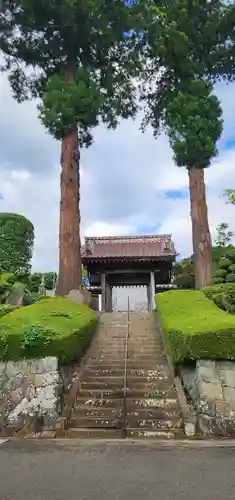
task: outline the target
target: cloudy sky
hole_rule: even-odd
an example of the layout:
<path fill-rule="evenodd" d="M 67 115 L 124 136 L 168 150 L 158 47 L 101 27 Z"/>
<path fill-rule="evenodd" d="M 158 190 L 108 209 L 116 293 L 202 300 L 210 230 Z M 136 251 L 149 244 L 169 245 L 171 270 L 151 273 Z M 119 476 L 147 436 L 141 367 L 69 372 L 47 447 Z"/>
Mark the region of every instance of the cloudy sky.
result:
<path fill-rule="evenodd" d="M 178 252 L 183 256 L 187 256 L 191 251 L 191 228 L 189 206 L 187 172 L 174 166 L 171 151 L 165 135 L 155 141 L 149 129 L 144 135 L 139 131 L 140 121 L 123 121 L 115 132 L 106 130 L 102 125 L 95 130 L 95 144 L 88 150 L 82 151 L 81 205 L 82 225 L 82 235 L 127 235 L 171 233 Z M 6 76 L 0 75 L 0 211 L 18 212 L 29 218 L 34 224 L 36 237 L 33 264 L 34 271 L 56 270 L 58 259 L 58 245 L 60 145 L 45 132 L 37 116 L 36 102 L 17 104 L 12 98 Z M 224 109 L 224 132 L 219 144 L 219 154 L 206 173 L 207 192 L 210 224 L 213 237 L 217 225 L 222 222 L 228 222 L 231 230 L 235 231 L 235 207 L 226 205 L 222 197 L 223 189 L 235 187 L 235 130 L 234 107 L 235 84 L 226 85 L 222 84 L 215 88 Z"/>

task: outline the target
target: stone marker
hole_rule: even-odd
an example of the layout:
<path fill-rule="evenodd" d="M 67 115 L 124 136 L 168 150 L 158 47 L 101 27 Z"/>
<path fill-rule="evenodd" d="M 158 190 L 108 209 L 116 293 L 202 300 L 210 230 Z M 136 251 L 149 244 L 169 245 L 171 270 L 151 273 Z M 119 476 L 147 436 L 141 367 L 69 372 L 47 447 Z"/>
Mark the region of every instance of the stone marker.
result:
<path fill-rule="evenodd" d="M 67 296 L 68 298 L 69 299 L 79 304 L 85 304 L 90 305 L 91 299 L 91 295 L 89 291 L 86 290 L 72 289 Z"/>
<path fill-rule="evenodd" d="M 10 304 L 18 307 L 21 306 L 22 306 L 25 292 L 25 286 L 24 284 L 19 282 L 14 284 L 11 292 L 8 297 L 6 301 L 6 304 Z"/>

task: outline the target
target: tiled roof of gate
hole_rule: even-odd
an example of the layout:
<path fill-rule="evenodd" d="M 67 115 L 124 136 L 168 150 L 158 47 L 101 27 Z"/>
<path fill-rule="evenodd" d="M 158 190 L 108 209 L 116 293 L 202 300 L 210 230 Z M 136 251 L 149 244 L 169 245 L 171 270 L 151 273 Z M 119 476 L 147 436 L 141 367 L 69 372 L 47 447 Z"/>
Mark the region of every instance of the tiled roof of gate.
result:
<path fill-rule="evenodd" d="M 176 254 L 175 248 L 170 235 L 155 235 L 153 236 L 111 237 L 89 237 L 85 238 L 85 243 L 82 250 L 82 257 L 85 259 L 96 259 L 119 258 L 123 259 L 128 258 L 147 258 L 151 259 L 169 256 L 175 256 Z"/>

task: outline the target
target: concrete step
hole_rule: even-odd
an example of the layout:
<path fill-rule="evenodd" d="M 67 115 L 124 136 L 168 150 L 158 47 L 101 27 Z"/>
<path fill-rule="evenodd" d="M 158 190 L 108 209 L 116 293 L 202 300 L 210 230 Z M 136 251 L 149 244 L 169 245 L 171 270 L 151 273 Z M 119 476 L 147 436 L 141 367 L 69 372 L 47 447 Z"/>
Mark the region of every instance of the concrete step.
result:
<path fill-rule="evenodd" d="M 67 438 L 82 439 L 122 439 L 123 437 L 123 430 L 121 429 L 96 428 L 91 429 L 89 428 L 72 428 L 72 427 L 67 430 L 66 435 Z"/>
<path fill-rule="evenodd" d="M 127 367 L 127 374 L 128 378 L 142 378 L 150 380 L 154 380 L 154 379 L 159 376 L 164 378 L 172 376 L 169 368 L 168 365 L 161 365 L 163 366 L 158 366 L 158 368 L 154 370 L 142 369 L 134 369 Z"/>

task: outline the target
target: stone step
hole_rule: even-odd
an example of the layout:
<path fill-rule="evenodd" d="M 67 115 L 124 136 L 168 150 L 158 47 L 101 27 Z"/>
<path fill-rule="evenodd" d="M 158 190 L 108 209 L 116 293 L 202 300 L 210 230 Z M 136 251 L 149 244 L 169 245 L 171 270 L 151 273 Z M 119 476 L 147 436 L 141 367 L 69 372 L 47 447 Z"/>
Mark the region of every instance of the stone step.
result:
<path fill-rule="evenodd" d="M 122 390 L 124 385 L 124 376 L 122 377 L 109 377 L 111 378 L 105 377 L 99 377 L 88 380 L 82 380 L 81 385 L 80 384 L 81 389 L 90 390 L 96 390 L 98 389 L 103 390 L 107 390 L 118 389 Z"/>
<path fill-rule="evenodd" d="M 124 437 L 123 434 L 123 430 L 121 429 L 96 428 L 91 429 L 87 428 L 69 428 L 66 433 L 66 437 L 68 438 L 81 439 L 121 439 Z"/>
<path fill-rule="evenodd" d="M 89 399 L 90 398 L 95 398 L 99 399 L 108 398 L 112 399 L 115 398 L 123 398 L 123 389 L 114 389 L 110 390 L 94 389 L 90 390 L 81 388 L 80 390 L 79 388 L 79 396 Z"/>
<path fill-rule="evenodd" d="M 100 428 L 102 429 L 107 428 L 112 429 L 119 428 L 123 428 L 124 425 L 125 427 L 125 421 L 122 417 L 118 417 L 112 416 L 110 417 L 82 417 L 78 418 L 74 417 L 70 419 L 69 425 L 73 428 L 84 428 L 82 429 L 88 428 L 92 429 L 96 428 Z"/>
<path fill-rule="evenodd" d="M 174 397 L 175 393 L 175 389 L 169 387 L 164 389 L 157 389 L 150 390 L 142 388 L 137 389 L 133 388 L 128 388 L 127 392 L 127 396 L 128 398 L 137 399 L 137 398 L 144 399 L 155 399 L 162 398 L 160 399 L 170 398 Z"/>
<path fill-rule="evenodd" d="M 130 390 L 145 390 L 152 391 L 159 390 L 157 391 L 168 389 L 173 389 L 174 387 L 174 383 L 168 377 L 164 378 L 156 378 L 153 380 L 148 381 L 147 379 L 141 378 L 135 378 L 127 377 L 127 388 Z"/>
<path fill-rule="evenodd" d="M 119 407 L 100 407 L 96 408 L 96 407 L 88 409 L 86 406 L 80 405 L 74 408 L 72 413 L 72 417 L 75 419 L 82 418 L 114 418 L 114 419 L 122 417 L 124 411 L 121 404 Z"/>
<path fill-rule="evenodd" d="M 153 439 L 160 440 L 181 439 L 185 438 L 185 433 L 181 430 L 170 430 L 166 429 L 156 430 L 149 429 L 129 428 L 131 429 L 126 429 L 126 437 L 132 439 Z"/>
<path fill-rule="evenodd" d="M 75 403 L 75 409 L 78 408 L 86 407 L 87 409 L 102 408 L 102 409 L 107 408 L 123 408 L 124 402 L 123 398 L 89 398 L 78 396 Z"/>
<path fill-rule="evenodd" d="M 171 375 L 170 370 L 167 364 L 165 364 L 153 370 L 143 369 L 139 369 L 137 368 L 135 369 L 127 367 L 127 373 L 128 377 L 141 377 L 145 378 L 154 379 L 155 376 L 170 377 Z"/>
<path fill-rule="evenodd" d="M 126 411 L 135 411 L 146 410 L 153 411 L 158 409 L 162 409 L 168 411 L 174 411 L 172 410 L 179 411 L 179 403 L 177 398 L 175 392 L 174 392 L 171 397 L 147 398 L 134 398 L 126 397 Z"/>
<path fill-rule="evenodd" d="M 164 409 L 166 408 L 146 408 L 140 407 L 133 405 L 131 411 L 130 408 L 126 408 L 126 417 L 130 420 L 134 419 L 139 420 L 150 420 L 150 419 L 154 420 L 159 419 L 166 420 L 179 419 L 179 408 L 176 406 L 172 408 Z"/>
<path fill-rule="evenodd" d="M 169 419 L 137 419 L 134 417 L 130 417 L 128 418 L 127 419 L 127 429 L 132 428 L 136 428 L 158 430 L 176 430 L 180 429 L 181 421 L 180 417 L 177 417 Z"/>
<path fill-rule="evenodd" d="M 82 378 L 84 380 L 97 379 L 113 377 L 122 377 L 123 380 L 124 372 L 124 367 L 121 369 L 110 368 L 108 369 L 99 368 L 97 369 L 87 368 L 83 371 Z"/>

